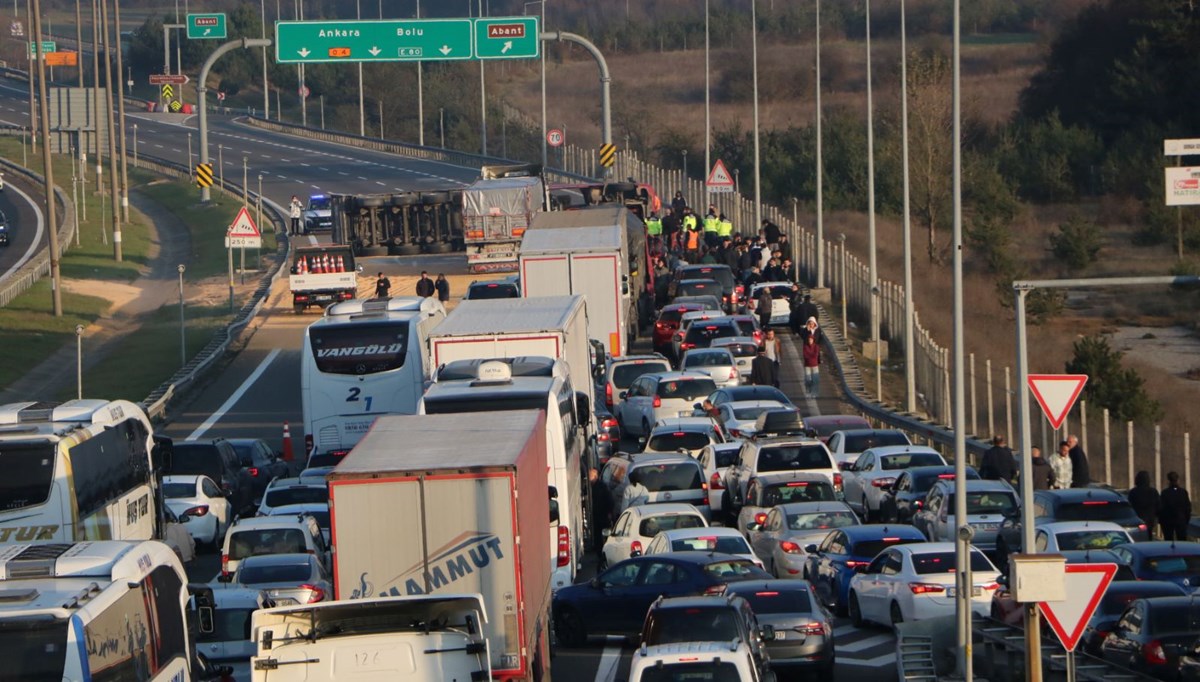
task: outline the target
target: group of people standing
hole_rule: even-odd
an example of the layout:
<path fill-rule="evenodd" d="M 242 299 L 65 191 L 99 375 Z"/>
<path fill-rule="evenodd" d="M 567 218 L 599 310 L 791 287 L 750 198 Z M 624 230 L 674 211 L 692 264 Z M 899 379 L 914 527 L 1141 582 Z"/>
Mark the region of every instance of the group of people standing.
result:
<path fill-rule="evenodd" d="M 1150 539 L 1154 539 L 1160 527 L 1162 540 L 1184 540 L 1191 515 L 1191 503 L 1187 490 L 1179 484 L 1179 474 L 1173 470 L 1167 473 L 1167 487 L 1160 491 L 1153 487 L 1149 472 L 1143 470 L 1136 473 L 1133 487 L 1127 494 L 1131 506 L 1147 527 Z M 1056 453 L 1047 460 L 1037 446 L 1031 447 L 1032 479 L 1034 490 L 1085 488 L 1092 484 L 1088 459 L 1077 436 L 1071 435 L 1060 442 Z M 1013 484 L 1018 483 L 1019 468 L 1003 434 L 993 437 L 993 445 L 981 459 L 979 473 L 982 479 L 1003 480 Z"/>

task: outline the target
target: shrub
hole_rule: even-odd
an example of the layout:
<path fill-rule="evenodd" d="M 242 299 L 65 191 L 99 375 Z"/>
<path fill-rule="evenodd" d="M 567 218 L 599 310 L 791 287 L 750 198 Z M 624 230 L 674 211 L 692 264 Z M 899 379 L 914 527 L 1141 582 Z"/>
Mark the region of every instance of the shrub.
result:
<path fill-rule="evenodd" d="M 1144 387 L 1144 380 L 1136 370 L 1122 367 L 1122 353 L 1111 348 L 1106 338 L 1099 336 L 1087 336 L 1074 343 L 1074 357 L 1065 366 L 1067 373 L 1086 374 L 1089 378 L 1083 392 L 1090 404 L 1109 409 L 1113 417 L 1121 421 L 1152 422 L 1162 419 L 1164 413 L 1160 403 L 1148 396 Z"/>
<path fill-rule="evenodd" d="M 1062 262 L 1072 271 L 1082 270 L 1095 261 L 1102 245 L 1102 239 L 1100 227 L 1086 220 L 1081 214 L 1075 214 L 1065 223 L 1059 224 L 1059 233 L 1050 235 L 1052 251 L 1057 259 Z"/>

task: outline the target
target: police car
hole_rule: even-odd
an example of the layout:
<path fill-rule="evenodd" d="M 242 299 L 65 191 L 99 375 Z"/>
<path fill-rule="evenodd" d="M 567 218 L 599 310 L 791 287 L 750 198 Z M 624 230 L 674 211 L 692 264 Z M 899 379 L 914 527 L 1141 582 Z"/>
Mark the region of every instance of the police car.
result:
<path fill-rule="evenodd" d="M 310 196 L 308 206 L 304 213 L 305 231 L 324 230 L 331 230 L 333 225 L 331 207 L 331 201 L 328 196 L 319 194 Z"/>
<path fill-rule="evenodd" d="M 0 246 L 5 246 L 6 248 L 9 244 L 9 223 L 7 217 L 0 211 Z"/>

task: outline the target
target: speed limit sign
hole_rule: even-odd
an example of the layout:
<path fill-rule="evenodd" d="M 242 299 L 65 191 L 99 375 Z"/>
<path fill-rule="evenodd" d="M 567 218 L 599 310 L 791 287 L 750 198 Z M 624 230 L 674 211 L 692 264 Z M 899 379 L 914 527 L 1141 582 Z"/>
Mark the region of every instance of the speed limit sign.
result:
<path fill-rule="evenodd" d="M 546 139 L 548 144 L 553 147 L 559 147 L 565 142 L 565 135 L 563 131 L 559 129 L 550 129 L 547 133 Z"/>

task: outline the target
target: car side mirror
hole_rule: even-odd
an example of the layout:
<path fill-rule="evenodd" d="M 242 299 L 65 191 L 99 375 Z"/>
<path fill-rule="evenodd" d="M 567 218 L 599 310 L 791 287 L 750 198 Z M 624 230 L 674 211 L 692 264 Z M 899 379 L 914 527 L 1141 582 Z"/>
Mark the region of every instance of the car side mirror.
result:
<path fill-rule="evenodd" d="M 550 524 L 557 525 L 560 523 L 560 512 L 557 500 L 551 498 L 549 505 L 549 516 Z"/>
<path fill-rule="evenodd" d="M 842 471 L 851 472 L 857 471 L 856 465 L 852 462 L 843 462 L 839 464 Z"/>
<path fill-rule="evenodd" d="M 631 550 L 630 555 L 631 558 L 639 557 L 643 554 L 641 550 L 633 549 L 635 550 Z"/>
<path fill-rule="evenodd" d="M 760 626 L 760 634 L 762 641 L 769 642 L 775 641 L 776 637 L 774 626 L 768 624 Z"/>
<path fill-rule="evenodd" d="M 223 573 L 217 577 L 217 581 L 223 583 L 231 583 L 233 580 L 233 574 L 227 573 Z"/>
<path fill-rule="evenodd" d="M 626 399 L 628 392 L 626 391 L 620 391 L 618 394 L 618 398 L 622 400 Z"/>
<path fill-rule="evenodd" d="M 610 537 L 614 534 L 611 528 L 605 528 L 600 530 L 602 537 Z"/>
<path fill-rule="evenodd" d="M 588 395 L 582 391 L 575 392 L 576 411 L 579 416 L 581 421 L 586 421 L 587 417 L 591 411 L 590 407 L 591 401 Z"/>
<path fill-rule="evenodd" d="M 818 432 L 814 429 L 807 429 L 806 431 L 806 435 L 811 438 L 818 438 Z"/>
<path fill-rule="evenodd" d="M 816 544 L 809 544 L 804 547 L 806 553 L 813 554 L 818 554 L 818 549 Z"/>
<path fill-rule="evenodd" d="M 867 573 L 869 569 L 869 565 L 860 563 L 856 564 L 854 569 L 856 573 Z"/>
<path fill-rule="evenodd" d="M 213 608 L 210 606 L 203 606 L 198 608 L 197 612 L 199 624 L 200 632 L 206 634 L 214 632 L 214 621 Z"/>

